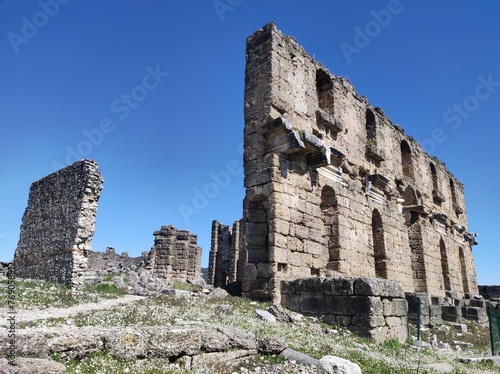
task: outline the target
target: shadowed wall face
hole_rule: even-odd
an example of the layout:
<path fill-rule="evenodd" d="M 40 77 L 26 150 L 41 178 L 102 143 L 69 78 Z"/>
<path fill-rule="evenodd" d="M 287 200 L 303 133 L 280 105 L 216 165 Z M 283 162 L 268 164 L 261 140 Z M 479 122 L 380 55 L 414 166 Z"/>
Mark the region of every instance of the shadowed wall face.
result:
<path fill-rule="evenodd" d="M 98 201 L 102 190 L 103 180 L 95 161 L 84 159 L 45 177 L 35 182 L 31 185 L 27 207 L 23 216 L 20 237 L 15 254 L 14 263 L 16 275 L 25 278 L 43 279 L 72 286 L 80 286 L 83 282 L 83 274 L 87 267 L 87 260 L 84 252 L 91 249 L 91 242 L 94 232 Z"/>

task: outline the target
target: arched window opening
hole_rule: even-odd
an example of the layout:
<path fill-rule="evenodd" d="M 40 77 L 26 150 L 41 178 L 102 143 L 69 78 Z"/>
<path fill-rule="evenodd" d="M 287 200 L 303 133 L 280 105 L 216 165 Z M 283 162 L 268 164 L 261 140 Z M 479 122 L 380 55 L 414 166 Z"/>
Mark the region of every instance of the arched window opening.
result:
<path fill-rule="evenodd" d="M 417 205 L 418 205 L 417 195 L 416 194 L 412 187 L 408 186 L 405 190 L 403 196 L 402 196 L 404 200 L 403 205 L 403 213 L 406 219 L 406 225 L 410 225 L 418 221 L 420 215 L 416 209 L 418 209 Z"/>
<path fill-rule="evenodd" d="M 400 146 L 402 163 L 403 175 L 412 179 L 414 179 L 414 173 L 412 159 L 411 149 L 407 141 L 403 139 Z"/>
<path fill-rule="evenodd" d="M 374 209 L 372 215 L 372 229 L 373 245 L 375 264 L 375 272 L 376 276 L 387 280 L 387 260 L 385 246 L 384 232 L 382 218 L 378 210 Z"/>
<path fill-rule="evenodd" d="M 327 244 L 328 252 L 328 261 L 327 268 L 331 270 L 338 271 L 340 270 L 340 248 L 339 239 L 338 216 L 338 204 L 334 189 L 329 186 L 325 186 L 322 190 L 320 207 L 324 224 L 324 233 L 325 243 Z"/>
<path fill-rule="evenodd" d="M 444 290 L 451 290 L 451 286 L 449 268 L 448 257 L 446 247 L 444 242 L 443 239 L 440 239 L 440 244 L 439 242 L 441 258 L 441 263 L 443 279 Z"/>

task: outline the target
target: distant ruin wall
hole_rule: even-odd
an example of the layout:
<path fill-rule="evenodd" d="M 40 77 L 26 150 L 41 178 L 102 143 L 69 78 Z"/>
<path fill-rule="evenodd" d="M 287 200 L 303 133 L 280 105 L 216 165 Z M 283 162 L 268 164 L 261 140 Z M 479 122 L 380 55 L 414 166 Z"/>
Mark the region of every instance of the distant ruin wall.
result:
<path fill-rule="evenodd" d="M 15 252 L 14 263 L 16 275 L 25 278 L 43 279 L 72 286 L 82 285 L 83 280 L 83 274 L 87 267 L 87 260 L 84 254 L 86 250 L 90 250 L 92 237 L 94 233 L 97 208 L 98 201 L 101 193 L 103 181 L 96 162 L 91 160 L 85 159 L 49 175 L 35 182 L 31 185 L 27 207 L 22 220 L 20 238 Z"/>
<path fill-rule="evenodd" d="M 479 287 L 479 292 L 484 298 L 489 299 L 500 299 L 500 285 L 492 285 L 490 286 L 482 285 L 480 286 Z"/>
<path fill-rule="evenodd" d="M 224 287 L 233 282 L 239 281 L 242 274 L 242 267 L 246 257 L 240 253 L 241 249 L 240 221 L 236 221 L 232 226 L 222 224 L 215 220 L 212 222 L 211 248 L 209 258 L 208 277 L 207 282 L 215 287 Z"/>
<path fill-rule="evenodd" d="M 114 273 L 120 273 L 129 270 L 135 270 L 145 265 L 148 254 L 147 250 L 139 257 L 130 257 L 127 253 L 117 254 L 113 247 L 107 247 L 105 252 L 89 251 L 86 254 L 88 265 L 87 271 L 91 272 L 95 272 L 104 270 L 108 270 Z"/>
<path fill-rule="evenodd" d="M 201 257 L 202 249 L 197 244 L 197 234 L 192 234 L 187 230 L 179 230 L 174 226 L 162 226 L 161 229 L 152 233 L 155 237 L 154 244 L 150 252 L 146 267 L 157 277 L 182 282 L 191 282 L 202 280 L 201 267 Z"/>
<path fill-rule="evenodd" d="M 293 281 L 282 281 L 281 288 L 281 297 L 282 305 L 292 310 L 311 316 L 321 318 L 325 323 L 341 325 L 361 336 L 373 339 L 379 343 L 393 338 L 403 342 L 407 339 L 408 335 L 407 319 L 408 307 L 403 289 L 396 282 L 373 278 L 366 278 L 343 277 L 339 278 L 315 278 L 297 279 Z"/>

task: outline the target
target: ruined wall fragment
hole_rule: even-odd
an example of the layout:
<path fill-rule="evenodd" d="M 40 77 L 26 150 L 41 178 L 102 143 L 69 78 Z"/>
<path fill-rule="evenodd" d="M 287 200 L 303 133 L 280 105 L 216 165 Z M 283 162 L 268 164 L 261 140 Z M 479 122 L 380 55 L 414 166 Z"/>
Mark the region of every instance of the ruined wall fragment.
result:
<path fill-rule="evenodd" d="M 197 234 L 192 234 L 187 230 L 179 230 L 174 226 L 163 226 L 158 230 L 153 233 L 155 237 L 153 246 L 149 254 L 148 262 L 146 267 L 158 278 L 163 278 L 168 280 L 184 282 L 198 282 L 202 279 L 201 268 L 201 259 L 202 249 L 197 244 Z"/>
<path fill-rule="evenodd" d="M 14 263 L 16 275 L 21 277 L 28 278 L 44 279 L 77 287 L 83 283 L 83 273 L 87 267 L 87 260 L 85 256 L 85 251 L 90 250 L 92 237 L 95 229 L 95 220 L 98 201 L 101 193 L 103 181 L 96 162 L 88 159 L 84 159 L 64 168 L 37 181 L 31 185 L 27 207 L 23 216 L 19 241 L 15 253 Z"/>
<path fill-rule="evenodd" d="M 208 283 L 216 287 L 224 287 L 233 282 L 240 280 L 238 273 L 241 277 L 242 273 L 241 270 L 245 260 L 245 256 L 241 254 L 240 221 L 236 221 L 232 226 L 222 224 L 215 220 L 212 222 L 211 248 L 209 256 L 208 279 Z"/>

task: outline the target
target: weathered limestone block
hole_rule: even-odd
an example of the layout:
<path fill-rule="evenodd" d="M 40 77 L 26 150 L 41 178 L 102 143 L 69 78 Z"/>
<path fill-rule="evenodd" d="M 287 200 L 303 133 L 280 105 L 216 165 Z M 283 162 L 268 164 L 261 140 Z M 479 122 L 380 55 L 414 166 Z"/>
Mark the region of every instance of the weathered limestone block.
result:
<path fill-rule="evenodd" d="M 83 274 L 87 268 L 87 260 L 84 252 L 91 249 L 90 245 L 95 228 L 95 220 L 98 202 L 102 188 L 103 181 L 96 162 L 86 159 L 68 166 L 31 184 L 28 205 L 22 219 L 20 238 L 15 253 L 14 263 L 16 275 L 22 277 L 44 279 L 77 287 L 83 283 Z"/>

